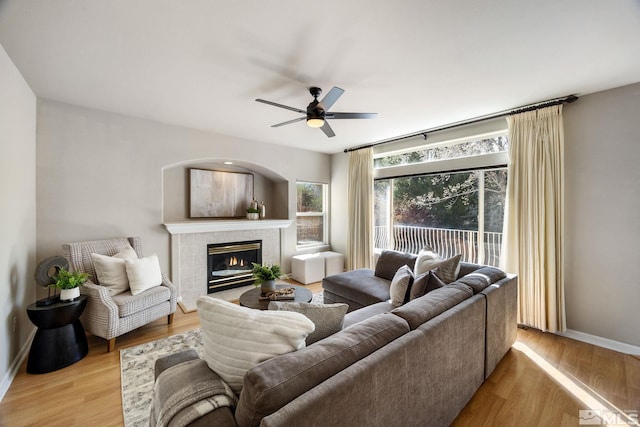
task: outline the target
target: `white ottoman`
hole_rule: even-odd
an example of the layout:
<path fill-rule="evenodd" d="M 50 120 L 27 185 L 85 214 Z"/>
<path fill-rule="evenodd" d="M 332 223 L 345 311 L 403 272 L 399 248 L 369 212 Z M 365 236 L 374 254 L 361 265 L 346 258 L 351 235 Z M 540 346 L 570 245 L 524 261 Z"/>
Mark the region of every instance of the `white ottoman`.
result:
<path fill-rule="evenodd" d="M 323 257 L 322 258 L 318 252 L 313 254 L 308 254 L 296 255 L 292 257 L 292 278 L 297 281 L 306 285 L 312 283 L 320 281 L 325 277 L 325 261 Z"/>
<path fill-rule="evenodd" d="M 319 253 L 324 260 L 324 275 L 325 277 L 344 272 L 344 257 L 342 254 L 335 252 L 328 251 Z"/>

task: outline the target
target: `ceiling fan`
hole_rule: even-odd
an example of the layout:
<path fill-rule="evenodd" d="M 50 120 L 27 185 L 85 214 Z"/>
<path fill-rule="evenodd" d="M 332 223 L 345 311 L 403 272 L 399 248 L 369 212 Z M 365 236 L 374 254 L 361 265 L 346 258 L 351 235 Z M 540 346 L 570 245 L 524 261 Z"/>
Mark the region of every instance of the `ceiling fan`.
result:
<path fill-rule="evenodd" d="M 341 88 L 333 87 L 320 102 L 318 98 L 322 92 L 321 88 L 315 87 L 310 87 L 309 92 L 315 99 L 307 106 L 306 111 L 296 108 L 265 100 L 261 99 L 256 99 L 255 101 L 297 112 L 305 116 L 270 126 L 277 127 L 294 123 L 299 121 L 306 120 L 308 126 L 321 129 L 325 133 L 327 137 L 334 137 L 335 134 L 326 119 L 369 119 L 377 117 L 377 113 L 330 112 L 328 111 L 345 91 Z"/>

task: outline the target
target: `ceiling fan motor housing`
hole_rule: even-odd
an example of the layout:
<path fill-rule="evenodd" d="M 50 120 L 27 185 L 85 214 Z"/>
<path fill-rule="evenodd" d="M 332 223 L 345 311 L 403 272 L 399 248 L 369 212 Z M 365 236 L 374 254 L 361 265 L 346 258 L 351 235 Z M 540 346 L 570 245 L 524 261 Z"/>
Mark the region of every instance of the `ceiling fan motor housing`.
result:
<path fill-rule="evenodd" d="M 310 87 L 309 90 L 310 94 L 314 97 L 314 101 L 311 102 L 307 107 L 307 120 L 312 119 L 324 119 L 325 112 L 317 98 L 322 93 L 322 89 L 318 87 Z"/>
<path fill-rule="evenodd" d="M 317 100 L 314 100 L 308 105 L 307 110 L 307 119 L 324 119 L 325 113 L 325 111 Z"/>

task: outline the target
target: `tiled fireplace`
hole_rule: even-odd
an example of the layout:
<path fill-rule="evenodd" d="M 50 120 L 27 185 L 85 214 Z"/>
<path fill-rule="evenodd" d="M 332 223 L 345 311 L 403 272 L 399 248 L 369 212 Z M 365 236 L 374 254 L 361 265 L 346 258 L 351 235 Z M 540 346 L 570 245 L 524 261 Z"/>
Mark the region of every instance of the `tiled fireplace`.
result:
<path fill-rule="evenodd" d="M 213 293 L 231 289 L 248 285 L 253 283 L 252 269 L 253 263 L 262 264 L 262 240 L 247 241 L 218 243 L 207 245 L 207 275 L 205 279 L 208 293 Z"/>
<path fill-rule="evenodd" d="M 171 280 L 178 288 L 181 299 L 192 301 L 201 295 L 206 295 L 209 291 L 208 255 L 210 246 L 220 245 L 232 242 L 261 242 L 261 257 L 263 263 L 281 264 L 281 229 L 288 227 L 293 222 L 289 220 L 221 220 L 202 222 L 198 221 L 163 224 L 171 236 Z"/>

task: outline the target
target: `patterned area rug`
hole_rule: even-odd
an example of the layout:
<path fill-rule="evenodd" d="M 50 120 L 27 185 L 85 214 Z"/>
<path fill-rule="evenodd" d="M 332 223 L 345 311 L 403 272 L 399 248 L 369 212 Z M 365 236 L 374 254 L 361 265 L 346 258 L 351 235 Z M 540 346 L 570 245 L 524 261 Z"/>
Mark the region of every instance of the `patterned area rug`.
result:
<path fill-rule="evenodd" d="M 160 357 L 183 350 L 194 348 L 202 358 L 203 348 L 200 330 L 197 329 L 133 347 L 120 350 L 122 396 L 124 423 L 125 427 L 138 426 L 148 426 L 149 413 L 151 405 L 154 377 L 154 371 L 155 361 Z"/>
<path fill-rule="evenodd" d="M 132 427 L 147 426 L 148 422 L 153 390 L 155 361 L 159 358 L 166 355 L 191 348 L 195 349 L 202 358 L 204 354 L 200 330 L 198 329 L 121 350 L 120 355 L 123 414 L 125 427 Z M 323 293 L 313 294 L 312 303 L 323 303 Z"/>

